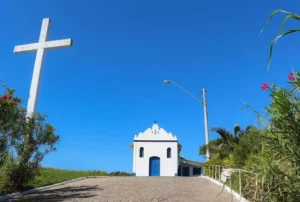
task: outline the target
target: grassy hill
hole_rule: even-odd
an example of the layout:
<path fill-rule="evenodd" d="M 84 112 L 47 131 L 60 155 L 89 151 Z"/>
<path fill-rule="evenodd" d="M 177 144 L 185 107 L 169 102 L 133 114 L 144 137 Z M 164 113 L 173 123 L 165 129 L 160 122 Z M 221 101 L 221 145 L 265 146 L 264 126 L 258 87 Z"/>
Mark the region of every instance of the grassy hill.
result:
<path fill-rule="evenodd" d="M 39 174 L 33 181 L 29 183 L 27 189 L 35 188 L 45 186 L 57 183 L 82 177 L 95 176 L 131 176 L 131 174 L 130 173 L 122 172 L 116 172 L 108 173 L 105 171 L 86 171 L 70 170 L 51 168 L 41 168 L 39 172 Z"/>

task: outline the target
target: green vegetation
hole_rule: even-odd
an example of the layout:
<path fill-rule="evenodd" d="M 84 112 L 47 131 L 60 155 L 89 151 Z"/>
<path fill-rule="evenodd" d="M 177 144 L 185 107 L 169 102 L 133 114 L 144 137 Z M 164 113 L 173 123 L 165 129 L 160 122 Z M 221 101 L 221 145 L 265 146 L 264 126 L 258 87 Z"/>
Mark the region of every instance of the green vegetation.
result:
<path fill-rule="evenodd" d="M 300 87 L 300 72 L 292 72 L 287 76 L 290 88 L 277 87 L 275 84 L 270 85 L 266 83 L 263 84 L 262 89 L 269 93 L 271 100 L 269 104 L 266 108 L 266 113 L 268 120 L 263 119 L 263 116 L 250 106 L 249 104 L 245 103 L 245 107 L 253 111 L 263 125 L 263 128 L 247 127 L 246 131 L 241 131 L 239 127 L 235 126 L 232 133 L 222 128 L 212 129 L 221 137 L 210 142 L 208 146 L 211 150 L 212 156 L 210 160 L 203 165 L 208 176 L 218 173 L 213 171 L 218 167 L 212 167 L 212 165 L 219 165 L 234 168 L 238 168 L 249 171 L 251 173 L 242 173 L 242 182 L 243 186 L 242 191 L 243 195 L 250 201 L 298 202 L 300 199 L 300 101 L 299 93 Z M 278 35 L 271 43 L 269 59 L 269 66 L 272 56 L 273 46 L 279 38 L 288 34 L 300 31 L 300 29 L 295 29 L 282 32 L 286 21 L 290 18 L 300 20 L 300 16 L 281 10 L 275 10 L 270 16 L 266 24 L 276 13 L 281 12 L 287 14 L 283 22 Z M 233 173 L 231 183 L 234 190 L 238 191 L 238 173 Z M 204 155 L 206 146 L 201 146 L 199 153 Z"/>
<path fill-rule="evenodd" d="M 285 31 L 284 33 L 283 30 L 288 19 L 300 20 L 300 16 L 296 14 L 284 10 L 280 10 L 279 9 L 275 10 L 271 13 L 262 30 L 261 31 L 262 34 L 264 28 L 266 27 L 269 22 L 273 17 L 275 15 L 278 13 L 282 13 L 287 15 L 286 16 L 283 21 L 279 30 L 277 37 L 271 42 L 270 47 L 269 59 L 268 66 L 269 69 L 271 61 L 272 58 L 273 48 L 277 41 L 284 36 L 297 32 L 300 32 L 300 28 L 297 28 Z"/>
<path fill-rule="evenodd" d="M 33 179 L 35 180 L 30 181 L 28 185 L 25 189 L 35 188 L 49 185 L 74 179 L 84 177 L 107 176 L 131 176 L 131 174 L 130 173 L 122 172 L 116 172 L 108 173 L 105 171 L 87 171 L 67 170 L 63 169 L 47 168 L 40 168 L 39 170 L 39 174 Z"/>
<path fill-rule="evenodd" d="M 61 182 L 78 178 L 82 177 L 95 176 L 106 176 L 110 175 L 106 172 L 102 171 L 83 171 L 69 170 L 50 168 L 40 168 L 39 170 L 39 174 L 33 179 L 35 180 L 30 181 L 28 187 L 25 188 L 34 188 L 38 187 L 45 186 Z"/>
<path fill-rule="evenodd" d="M 206 174 L 211 176 L 214 172 L 212 165 L 220 165 L 232 168 L 239 168 L 250 172 L 242 174 L 242 194 L 251 201 L 300 202 L 300 98 L 299 94 L 300 88 L 300 72 L 291 72 L 288 76 L 290 88 L 284 88 L 264 83 L 262 89 L 269 93 L 271 100 L 266 109 L 267 120 L 263 119 L 262 115 L 246 103 L 245 107 L 251 109 L 257 116 L 263 127 L 259 128 L 249 126 L 243 129 L 238 125 L 234 126 L 232 132 L 220 127 L 211 130 L 221 136 L 208 144 L 211 154 L 211 159 L 204 164 Z M 0 96 L 0 194 L 9 193 L 35 187 L 44 186 L 81 177 L 94 176 L 129 176 L 129 173 L 121 172 L 108 173 L 104 171 L 74 171 L 49 168 L 41 168 L 40 165 L 45 155 L 56 150 L 55 145 L 59 142 L 59 137 L 55 132 L 55 128 L 46 122 L 46 116 L 36 113 L 27 118 L 25 109 L 21 106 L 22 100 L 14 95 L 14 90 L 3 85 L 4 92 Z M 269 58 L 269 66 L 271 61 L 274 44 L 283 36 L 300 31 L 298 28 L 283 32 L 285 24 L 288 19 L 300 20 L 300 16 L 286 11 L 276 10 L 271 14 L 264 27 L 265 27 L 274 15 L 280 12 L 286 14 L 277 36 L 271 43 Z M 238 173 L 233 173 L 231 183 L 233 189 L 238 190 Z M 200 147 L 199 154 L 205 154 L 206 146 Z M 179 153 L 182 147 L 179 143 L 178 147 Z"/>
<path fill-rule="evenodd" d="M 21 105 L 22 100 L 14 95 L 14 90 L 3 85 L 4 92 L 0 97 L 0 193 L 7 193 L 21 190 L 25 188 L 31 180 L 33 180 L 37 174 L 41 162 L 46 154 L 56 150 L 55 145 L 59 140 L 59 136 L 55 134 L 55 128 L 46 122 L 46 116 L 42 115 L 39 113 L 34 113 L 27 117 L 26 118 L 27 113 Z"/>
<path fill-rule="evenodd" d="M 41 163 L 45 155 L 56 150 L 55 146 L 59 140 L 59 135 L 55 134 L 55 128 L 46 122 L 46 116 L 36 112 L 28 116 L 26 111 L 22 106 L 22 100 L 14 95 L 15 90 L 8 88 L 3 84 L 2 86 L 4 91 L 0 96 L 0 194 L 10 193 L 20 191 L 34 187 L 44 186 L 80 177 L 91 176 L 127 176 L 131 174 L 123 172 L 108 173 L 103 171 L 78 171 L 62 170 L 50 168 L 41 168 Z"/>

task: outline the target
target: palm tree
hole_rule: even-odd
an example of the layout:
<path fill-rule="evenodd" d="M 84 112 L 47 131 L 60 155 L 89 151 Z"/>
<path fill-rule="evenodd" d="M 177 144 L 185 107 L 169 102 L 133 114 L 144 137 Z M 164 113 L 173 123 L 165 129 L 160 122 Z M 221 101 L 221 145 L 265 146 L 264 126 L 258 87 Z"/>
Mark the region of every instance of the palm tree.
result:
<path fill-rule="evenodd" d="M 255 127 L 250 125 L 249 126 L 248 125 L 244 131 L 239 125 L 235 125 L 234 128 L 234 135 L 237 136 L 242 136 L 246 134 L 253 128 Z"/>
<path fill-rule="evenodd" d="M 221 138 L 216 138 L 218 139 L 215 139 L 209 142 L 209 145 L 210 157 L 212 157 L 220 151 L 219 147 L 218 149 L 218 144 L 219 146 L 222 142 L 221 143 Z M 206 150 L 207 146 L 205 145 L 201 146 L 200 145 L 199 151 L 199 155 L 206 155 Z"/>
<path fill-rule="evenodd" d="M 235 145 L 239 143 L 239 141 L 240 137 L 247 134 L 253 127 L 254 126 L 247 126 L 245 130 L 240 127 L 239 125 L 235 125 L 234 128 L 233 133 L 221 127 L 216 127 L 211 129 L 212 132 L 215 132 L 219 134 L 220 138 L 210 141 L 209 145 L 208 146 L 210 150 L 211 154 L 213 157 L 216 153 L 220 153 L 221 157 L 225 157 L 229 155 L 233 150 Z M 204 154 L 206 150 L 206 145 L 205 145 L 201 147 L 200 148 L 199 154 Z"/>

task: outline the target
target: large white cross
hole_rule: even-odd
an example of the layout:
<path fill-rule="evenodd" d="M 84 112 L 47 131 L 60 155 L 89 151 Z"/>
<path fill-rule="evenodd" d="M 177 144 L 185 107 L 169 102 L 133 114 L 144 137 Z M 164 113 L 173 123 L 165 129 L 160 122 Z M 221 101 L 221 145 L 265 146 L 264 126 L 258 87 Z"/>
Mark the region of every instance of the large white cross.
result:
<path fill-rule="evenodd" d="M 37 51 L 34 67 L 30 90 L 29 98 L 27 106 L 27 116 L 30 116 L 36 109 L 37 101 L 38 97 L 41 78 L 41 75 L 43 66 L 43 62 L 45 51 L 46 49 L 50 49 L 67 47 L 71 47 L 72 45 L 72 39 L 67 39 L 51 41 L 47 41 L 48 37 L 49 28 L 50 22 L 51 22 L 49 18 L 44 18 L 42 22 L 42 26 L 38 43 L 34 43 L 23 45 L 15 46 L 14 51 L 14 53 L 19 53 Z"/>

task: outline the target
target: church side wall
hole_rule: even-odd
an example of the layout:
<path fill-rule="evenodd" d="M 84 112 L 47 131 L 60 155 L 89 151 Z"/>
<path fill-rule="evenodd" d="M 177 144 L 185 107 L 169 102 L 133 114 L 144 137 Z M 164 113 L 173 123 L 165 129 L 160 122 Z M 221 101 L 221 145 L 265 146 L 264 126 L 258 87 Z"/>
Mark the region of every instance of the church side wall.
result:
<path fill-rule="evenodd" d="M 134 142 L 134 157 L 133 170 L 136 176 L 149 176 L 149 161 L 150 157 L 156 156 L 160 158 L 160 176 L 175 176 L 176 173 L 177 175 L 178 163 L 178 151 L 177 142 Z M 140 147 L 144 147 L 144 157 L 140 158 L 139 153 Z M 171 148 L 171 158 L 167 158 L 167 148 Z"/>

